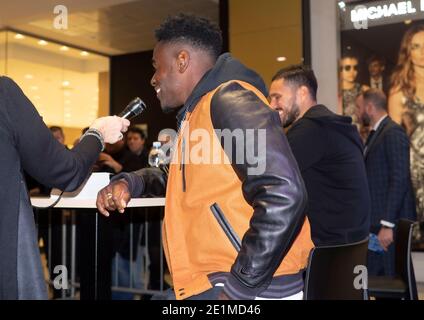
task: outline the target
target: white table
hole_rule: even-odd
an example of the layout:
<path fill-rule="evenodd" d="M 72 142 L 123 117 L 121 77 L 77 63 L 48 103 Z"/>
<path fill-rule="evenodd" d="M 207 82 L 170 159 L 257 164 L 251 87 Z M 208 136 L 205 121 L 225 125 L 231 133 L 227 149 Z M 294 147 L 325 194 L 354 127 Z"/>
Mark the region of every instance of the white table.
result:
<path fill-rule="evenodd" d="M 96 209 L 96 199 L 84 198 L 79 199 L 66 197 L 62 197 L 62 198 L 53 208 L 69 208 L 74 209 L 83 208 L 87 208 Z M 127 207 L 159 207 L 165 205 L 165 198 L 134 198 L 128 203 Z M 57 200 L 57 196 L 52 196 L 48 198 L 46 197 L 31 197 L 31 203 L 33 207 L 40 208 L 45 208 L 52 204 Z"/>

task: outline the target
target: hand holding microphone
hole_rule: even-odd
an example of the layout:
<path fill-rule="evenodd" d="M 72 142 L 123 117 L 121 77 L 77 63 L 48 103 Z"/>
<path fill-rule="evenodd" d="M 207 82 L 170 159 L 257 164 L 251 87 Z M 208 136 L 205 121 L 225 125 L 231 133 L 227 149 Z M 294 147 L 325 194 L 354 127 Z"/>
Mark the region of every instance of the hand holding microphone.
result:
<path fill-rule="evenodd" d="M 123 133 L 127 131 L 130 124 L 129 120 L 140 114 L 140 113 L 146 109 L 146 105 L 141 99 L 137 97 L 129 103 L 125 109 L 117 116 L 109 116 L 96 119 L 90 127 L 90 129 L 94 129 L 100 132 L 103 138 L 105 143 L 113 144 L 122 139 L 123 137 Z"/>
<path fill-rule="evenodd" d="M 104 143 L 113 144 L 122 139 L 123 135 L 122 133 L 127 131 L 130 124 L 129 120 L 115 116 L 109 116 L 105 117 L 97 118 L 89 128 L 98 131 L 101 135 L 103 139 Z"/>

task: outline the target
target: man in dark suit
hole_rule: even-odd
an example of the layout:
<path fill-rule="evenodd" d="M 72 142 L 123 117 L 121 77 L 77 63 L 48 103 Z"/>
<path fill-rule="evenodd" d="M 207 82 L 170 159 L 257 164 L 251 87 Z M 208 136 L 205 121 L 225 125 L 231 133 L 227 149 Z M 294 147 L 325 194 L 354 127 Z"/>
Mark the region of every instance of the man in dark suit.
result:
<path fill-rule="evenodd" d="M 291 126 L 287 133 L 288 141 L 299 166 L 308 194 L 307 214 L 311 224 L 311 233 L 314 244 L 318 246 L 350 243 L 357 242 L 366 238 L 369 232 L 369 220 L 370 202 L 364 162 L 362 144 L 359 134 L 350 117 L 340 116 L 330 111 L 327 107 L 317 104 L 316 97 L 318 84 L 313 71 L 305 67 L 299 66 L 294 66 L 279 71 L 274 77 L 270 89 L 270 106 L 279 112 L 282 123 L 285 128 Z"/>
<path fill-rule="evenodd" d="M 390 86 L 390 80 L 386 73 L 386 61 L 384 57 L 373 55 L 367 61 L 369 76 L 364 83 L 373 89 L 379 89 L 383 91 L 387 95 L 389 94 Z"/>
<path fill-rule="evenodd" d="M 409 141 L 404 129 L 390 119 L 387 113 L 387 98 L 382 90 L 370 89 L 357 98 L 358 117 L 366 124 L 368 123 L 372 129 L 368 138 L 364 151 L 365 160 L 371 198 L 371 225 L 370 232 L 376 235 L 382 250 L 375 248 L 369 250 L 368 259 L 368 271 L 370 275 L 394 275 L 394 228 L 401 217 L 415 220 L 415 206 L 410 176 Z"/>

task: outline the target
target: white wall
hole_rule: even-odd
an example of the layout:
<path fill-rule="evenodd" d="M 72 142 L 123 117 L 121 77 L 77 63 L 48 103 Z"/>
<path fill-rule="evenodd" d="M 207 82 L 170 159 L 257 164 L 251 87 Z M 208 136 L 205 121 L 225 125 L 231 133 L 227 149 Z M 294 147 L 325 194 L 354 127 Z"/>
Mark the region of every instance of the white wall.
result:
<path fill-rule="evenodd" d="M 338 65 L 338 61 L 340 54 L 340 38 L 338 14 L 338 6 L 336 0 L 310 0 L 311 20 L 311 41 L 312 67 L 317 77 L 319 86 L 318 95 L 318 102 L 325 105 L 333 111 L 337 111 Z"/>

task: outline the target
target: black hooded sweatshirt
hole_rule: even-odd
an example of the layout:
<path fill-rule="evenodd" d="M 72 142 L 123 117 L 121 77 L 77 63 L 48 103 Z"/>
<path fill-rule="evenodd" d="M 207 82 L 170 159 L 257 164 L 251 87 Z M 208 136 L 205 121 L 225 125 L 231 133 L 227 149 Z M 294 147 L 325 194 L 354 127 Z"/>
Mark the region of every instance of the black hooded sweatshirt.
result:
<path fill-rule="evenodd" d="M 307 111 L 304 116 L 294 123 L 287 133 L 288 140 L 294 155 L 298 163 L 308 194 L 307 216 L 309 217 L 313 243 L 318 246 L 350 243 L 362 240 L 369 235 L 370 199 L 363 155 L 363 146 L 358 131 L 351 123 L 351 118 L 337 115 L 322 105 L 316 105 Z"/>

